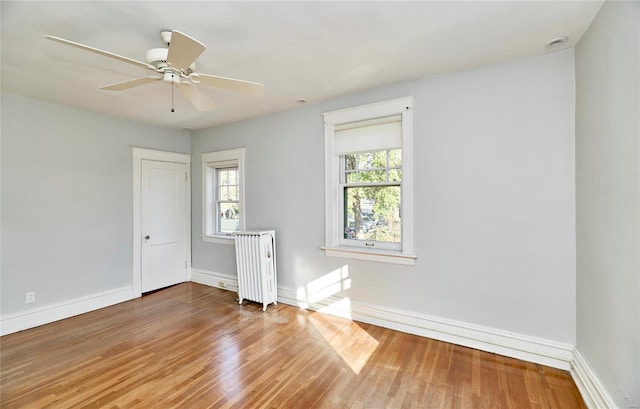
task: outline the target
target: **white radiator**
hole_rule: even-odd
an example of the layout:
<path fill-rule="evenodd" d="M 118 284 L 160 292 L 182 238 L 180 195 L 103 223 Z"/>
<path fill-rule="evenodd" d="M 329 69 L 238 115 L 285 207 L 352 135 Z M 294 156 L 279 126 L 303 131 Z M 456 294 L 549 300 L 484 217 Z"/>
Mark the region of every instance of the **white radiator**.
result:
<path fill-rule="evenodd" d="M 266 311 L 267 305 L 271 303 L 277 304 L 277 282 L 276 261 L 275 230 L 256 232 L 235 232 L 235 239 L 239 301 L 241 305 L 244 299 L 258 302 L 263 304 L 263 311 Z"/>

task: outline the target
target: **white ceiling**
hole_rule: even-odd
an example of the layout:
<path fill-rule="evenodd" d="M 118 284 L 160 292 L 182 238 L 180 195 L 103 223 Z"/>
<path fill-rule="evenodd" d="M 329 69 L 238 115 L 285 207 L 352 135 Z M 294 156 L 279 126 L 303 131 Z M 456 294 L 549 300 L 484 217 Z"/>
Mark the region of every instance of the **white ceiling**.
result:
<path fill-rule="evenodd" d="M 557 49 L 575 46 L 601 6 L 603 1 L 505 1 L 323 2 L 299 1 L 295 2 L 127 1 L 15 2 L 2 0 L 1 5 L 1 90 L 56 103 L 167 127 L 199 129 L 297 107 L 296 100 L 305 99 L 311 103 L 388 84 L 462 70 L 515 58 L 555 51 L 544 46 L 547 41 L 560 36 L 569 36 L 569 41 Z M 183 31 L 208 46 L 197 62 L 197 71 L 205 73 L 260 82 L 265 85 L 265 94 L 261 97 L 239 95 L 204 86 L 198 87 L 219 106 L 215 110 L 203 113 L 196 110 L 179 93 L 175 93 L 175 112 L 171 114 L 171 87 L 161 81 L 122 91 L 99 91 L 100 86 L 148 75 L 144 69 L 45 39 L 44 35 L 53 35 L 142 61 L 148 48 L 164 47 L 159 34 L 164 29 Z"/>

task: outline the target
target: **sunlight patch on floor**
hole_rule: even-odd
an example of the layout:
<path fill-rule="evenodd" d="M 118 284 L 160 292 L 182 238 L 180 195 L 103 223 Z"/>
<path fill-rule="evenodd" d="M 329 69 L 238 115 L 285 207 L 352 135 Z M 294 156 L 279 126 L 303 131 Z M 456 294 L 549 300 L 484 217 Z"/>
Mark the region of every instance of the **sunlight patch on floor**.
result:
<path fill-rule="evenodd" d="M 332 348 L 352 370 L 356 374 L 360 373 L 378 346 L 378 341 L 361 328 L 358 324 L 351 320 L 351 302 L 349 298 L 338 294 L 351 288 L 351 279 L 349 275 L 349 266 L 346 264 L 298 288 L 296 296 L 299 307 L 316 309 L 319 313 L 309 315 L 309 322 L 313 325 Z"/>
<path fill-rule="evenodd" d="M 318 313 L 315 313 L 309 316 L 309 320 L 312 324 L 335 351 L 351 369 L 355 374 L 359 374 L 365 366 L 369 359 L 378 347 L 379 342 L 353 321 L 334 317 Z"/>

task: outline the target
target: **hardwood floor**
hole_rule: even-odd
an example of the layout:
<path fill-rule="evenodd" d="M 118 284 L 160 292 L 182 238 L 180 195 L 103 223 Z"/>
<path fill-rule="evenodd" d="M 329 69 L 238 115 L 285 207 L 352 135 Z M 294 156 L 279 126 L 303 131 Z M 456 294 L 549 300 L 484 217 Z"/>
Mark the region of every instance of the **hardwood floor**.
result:
<path fill-rule="evenodd" d="M 237 304 L 235 293 L 192 283 L 185 283 L 128 302 L 1 338 L 0 407 L 5 408 L 279 408 L 517 408 L 556 409 L 585 408 L 576 386 L 567 372 L 450 344 L 282 305 L 270 306 L 265 314 L 256 303 Z"/>

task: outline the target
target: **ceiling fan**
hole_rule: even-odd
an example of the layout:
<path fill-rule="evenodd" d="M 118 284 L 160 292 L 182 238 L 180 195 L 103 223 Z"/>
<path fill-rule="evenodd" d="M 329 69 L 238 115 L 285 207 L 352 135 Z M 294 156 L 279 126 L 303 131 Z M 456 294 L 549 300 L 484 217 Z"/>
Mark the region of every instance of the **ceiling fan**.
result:
<path fill-rule="evenodd" d="M 158 81 L 163 81 L 177 87 L 188 100 L 200 111 L 207 111 L 214 108 L 215 104 L 194 85 L 201 84 L 239 93 L 257 96 L 262 95 L 264 88 L 263 84 L 253 82 L 205 74 L 196 72 L 195 61 L 203 52 L 206 48 L 202 43 L 187 35 L 178 31 L 161 31 L 161 39 L 167 44 L 168 48 L 154 48 L 147 51 L 145 62 L 135 60 L 109 52 L 61 38 L 47 35 L 45 38 L 121 61 L 147 69 L 155 73 L 148 76 L 103 86 L 99 89 L 114 91 L 118 91 Z"/>

